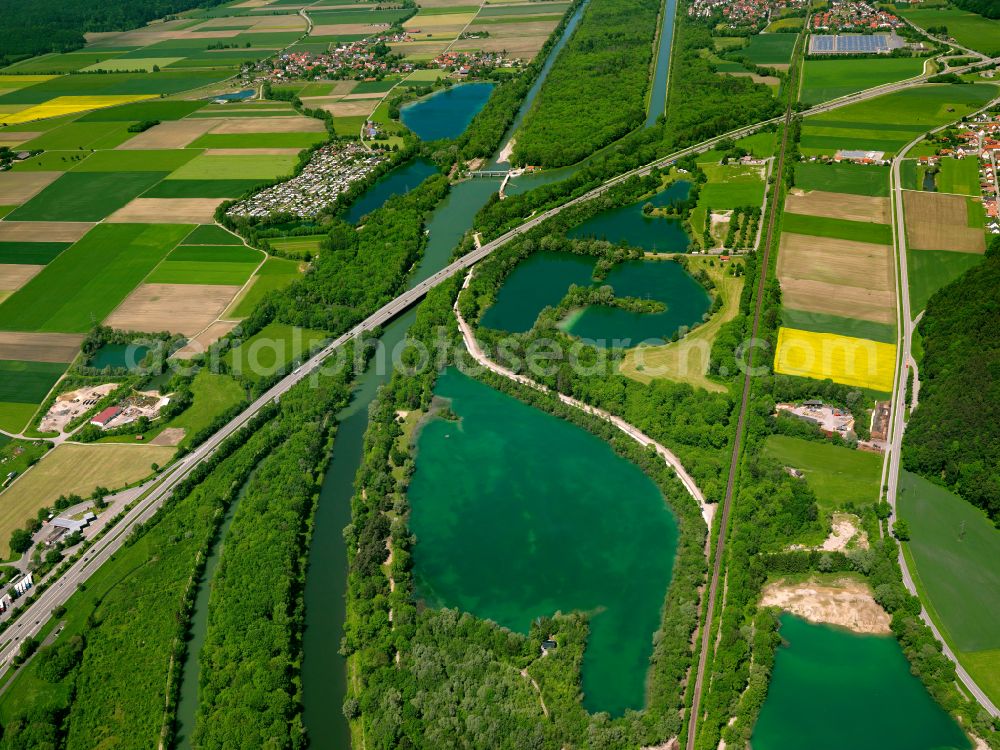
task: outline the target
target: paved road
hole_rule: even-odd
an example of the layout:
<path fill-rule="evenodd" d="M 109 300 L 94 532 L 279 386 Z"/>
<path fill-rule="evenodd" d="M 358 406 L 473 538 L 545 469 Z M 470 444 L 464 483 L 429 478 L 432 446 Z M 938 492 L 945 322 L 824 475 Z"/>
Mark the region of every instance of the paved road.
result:
<path fill-rule="evenodd" d="M 67 571 L 59 582 L 46 591 L 18 617 L 17 622 L 0 636 L 0 674 L 4 673 L 23 639 L 35 635 L 45 624 L 54 608 L 65 603 L 78 585 L 83 582 L 121 547 L 134 527 L 150 519 L 162 505 L 176 485 L 188 476 L 199 463 L 209 457 L 222 442 L 244 425 L 263 408 L 320 367 L 324 360 L 338 348 L 359 335 L 389 322 L 424 297 L 429 290 L 478 262 L 500 247 L 565 209 L 596 197 L 633 176 L 648 174 L 652 169 L 667 166 L 688 156 L 710 150 L 722 140 L 740 138 L 781 122 L 779 117 L 731 131 L 613 178 L 587 193 L 535 216 L 516 228 L 476 249 L 400 295 L 334 341 L 276 384 L 205 442 L 159 476 L 149 491 L 113 530 Z M 919 84 L 923 77 L 881 86 L 814 107 L 804 114 L 810 116 Z M 723 527 L 728 519 L 728 500 L 723 509 Z M 732 496 L 732 474 L 726 497 Z M 781 165 L 779 161 L 777 175 L 780 180 Z M 738 429 L 742 432 L 742 413 Z"/>
<path fill-rule="evenodd" d="M 891 523 L 895 520 L 902 440 L 905 429 L 905 400 L 907 368 L 913 364 L 911 345 L 915 322 L 912 315 L 908 290 L 907 247 L 904 220 L 903 193 L 900 175 L 901 162 L 907 152 L 924 138 L 923 134 L 900 151 L 892 165 L 893 212 L 896 225 L 896 255 L 899 271 L 899 301 L 898 308 L 899 338 L 895 384 L 891 402 L 890 433 L 887 448 L 886 459 L 888 463 L 887 480 L 887 499 L 892 508 Z M 994 717 L 1000 717 L 1000 712 L 959 662 L 953 651 L 929 615 L 926 608 L 922 608 L 921 618 L 930 627 L 938 641 L 942 644 L 943 652 L 955 665 L 958 678 L 976 701 Z M 912 595 L 917 595 L 917 590 L 901 548 L 898 559 L 902 574 L 903 582 Z"/>

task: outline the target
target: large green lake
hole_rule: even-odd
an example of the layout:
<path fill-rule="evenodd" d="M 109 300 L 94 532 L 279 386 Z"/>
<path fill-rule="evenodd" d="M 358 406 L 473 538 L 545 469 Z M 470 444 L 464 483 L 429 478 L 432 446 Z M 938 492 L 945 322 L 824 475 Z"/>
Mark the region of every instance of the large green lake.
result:
<path fill-rule="evenodd" d="M 591 630 L 582 666 L 583 705 L 590 711 L 607 711 L 615 716 L 643 706 L 653 634 L 659 626 L 663 601 L 671 579 L 677 541 L 676 522 L 655 484 L 634 465 L 616 455 L 605 442 L 578 427 L 526 405 L 450 368 L 439 379 L 434 393 L 448 400 L 461 422 L 433 419 L 424 426 L 418 437 L 417 469 L 410 486 L 411 528 L 418 541 L 413 551 L 416 595 L 433 607 L 455 607 L 525 634 L 535 618 L 557 612 L 582 611 L 592 614 Z"/>
<path fill-rule="evenodd" d="M 658 216 L 648 216 L 643 213 L 643 207 L 648 203 L 657 208 L 665 208 L 676 202 L 685 200 L 690 193 L 691 183 L 679 179 L 652 196 L 630 204 L 601 212 L 567 232 L 567 236 L 574 238 L 590 238 L 603 239 L 616 244 L 621 242 L 653 252 L 686 252 L 691 243 L 679 218 Z"/>
<path fill-rule="evenodd" d="M 753 750 L 844 750 L 923 750 L 968 749 L 971 745 L 957 724 L 936 704 L 918 679 L 910 673 L 910 666 L 893 636 L 861 636 L 838 628 L 813 624 L 786 613 L 781 619 L 780 633 L 786 644 L 778 649 L 768 694 L 752 736 Z"/>
<path fill-rule="evenodd" d="M 571 285 L 588 286 L 596 284 L 613 286 L 616 296 L 658 300 L 666 304 L 666 310 L 659 313 L 638 313 L 611 306 L 589 306 L 571 316 L 564 326 L 569 333 L 608 347 L 617 340 L 626 349 L 642 342 L 659 343 L 669 339 L 681 326 L 691 326 L 701 321 L 710 306 L 709 294 L 679 263 L 667 260 L 634 260 L 614 266 L 602 282 L 593 282 L 592 275 L 596 260 L 592 257 L 560 252 L 539 252 L 522 261 L 508 276 L 494 303 L 481 317 L 482 326 L 518 333 L 530 330 L 542 310 L 547 306 L 554 306 L 565 296 Z"/>

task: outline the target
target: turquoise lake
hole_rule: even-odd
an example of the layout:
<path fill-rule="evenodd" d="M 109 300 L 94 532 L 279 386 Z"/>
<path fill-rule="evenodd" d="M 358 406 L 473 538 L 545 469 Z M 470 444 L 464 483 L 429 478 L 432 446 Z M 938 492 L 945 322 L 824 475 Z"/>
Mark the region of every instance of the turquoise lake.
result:
<path fill-rule="evenodd" d="M 402 164 L 386 174 L 356 199 L 344 213 L 343 218 L 350 223 L 356 223 L 364 216 L 379 208 L 391 197 L 404 194 L 415 188 L 428 177 L 438 172 L 437 167 L 431 162 L 421 157 Z"/>
<path fill-rule="evenodd" d="M 453 86 L 400 108 L 400 120 L 423 141 L 431 141 L 446 138 L 456 138 L 462 134 L 490 97 L 494 84 L 486 82 L 479 82 Z"/>
<path fill-rule="evenodd" d="M 652 197 L 598 214 L 569 231 L 566 235 L 572 238 L 591 238 L 602 239 L 617 244 L 621 242 L 653 252 L 686 252 L 691 243 L 679 219 L 643 215 L 643 206 L 648 203 L 658 208 L 667 207 L 676 202 L 685 200 L 690 192 L 690 183 L 679 179 Z"/>
<path fill-rule="evenodd" d="M 585 708 L 593 712 L 606 711 L 615 716 L 644 707 L 646 674 L 677 547 L 676 522 L 657 487 L 638 467 L 616 455 L 607 443 L 576 426 L 527 405 L 451 368 L 439 377 L 434 394 L 449 401 L 460 422 L 432 419 L 418 433 L 416 470 L 409 489 L 411 528 L 417 539 L 413 554 L 416 595 L 432 607 L 455 607 L 525 634 L 536 617 L 579 610 L 590 614 L 590 632 L 581 668 Z"/>
<path fill-rule="evenodd" d="M 780 633 L 785 644 L 778 648 L 769 690 L 751 739 L 753 750 L 916 750 L 968 750 L 971 745 L 954 720 L 933 699 L 911 669 L 894 636 L 858 635 L 843 629 L 813 624 L 789 614 L 782 614 Z"/>

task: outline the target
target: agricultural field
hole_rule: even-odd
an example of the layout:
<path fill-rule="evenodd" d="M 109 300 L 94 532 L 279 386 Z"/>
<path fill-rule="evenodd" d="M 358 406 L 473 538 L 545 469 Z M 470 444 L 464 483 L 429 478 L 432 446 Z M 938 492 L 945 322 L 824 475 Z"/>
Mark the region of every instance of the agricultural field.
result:
<path fill-rule="evenodd" d="M 74 221 L 79 222 L 99 222 L 134 199 L 165 177 L 167 172 L 132 172 L 124 173 L 112 172 L 67 172 L 26 203 L 7 216 L 5 221 L 50 222 Z"/>
<path fill-rule="evenodd" d="M 887 57 L 874 59 L 839 59 L 809 60 L 805 62 L 799 100 L 810 105 L 832 100 L 855 92 L 920 75 L 924 67 L 924 58 L 898 58 Z"/>
<path fill-rule="evenodd" d="M 41 403 L 66 369 L 66 363 L 53 362 L 0 359 L 0 429 L 17 434 L 25 427 Z"/>
<path fill-rule="evenodd" d="M 924 309 L 933 293 L 955 280 L 967 270 L 979 264 L 982 260 L 982 255 L 975 253 L 966 253 L 947 250 L 916 250 L 907 248 L 907 272 L 909 286 L 911 309 L 916 313 Z"/>
<path fill-rule="evenodd" d="M 250 315 L 255 307 L 267 294 L 273 290 L 282 288 L 294 282 L 300 275 L 300 267 L 298 262 L 286 259 L 273 257 L 267 259 L 253 277 L 250 285 L 226 312 L 224 318 L 244 318 Z"/>
<path fill-rule="evenodd" d="M 946 489 L 904 470 L 900 478 L 900 492 L 897 502 L 898 514 L 910 526 L 911 540 L 903 546 L 923 602 L 968 671 L 994 701 L 1000 700 L 1000 573 L 995 561 L 1000 559 L 1000 533 L 983 512 Z"/>
<path fill-rule="evenodd" d="M 795 187 L 805 191 L 824 191 L 876 197 L 889 197 L 889 166 L 859 165 L 848 163 L 833 164 L 809 163 L 800 163 L 795 166 Z"/>
<path fill-rule="evenodd" d="M 808 440 L 779 434 L 767 436 L 765 443 L 764 455 L 777 461 L 783 465 L 803 471 L 805 481 L 816 496 L 821 513 L 828 514 L 843 508 L 850 503 L 861 506 L 874 503 L 878 498 L 882 464 L 883 460 L 880 455 L 823 442 Z"/>
<path fill-rule="evenodd" d="M 991 56 L 1000 55 L 1000 21 L 988 19 L 977 14 L 960 10 L 955 8 L 935 7 L 936 8 L 898 9 L 898 13 L 907 20 L 925 29 L 929 26 L 945 26 L 948 30 L 948 34 L 962 45 Z"/>
<path fill-rule="evenodd" d="M 711 164 L 702 164 L 701 168 L 706 174 L 709 181 L 702 186 L 698 202 L 714 209 L 729 209 L 746 206 L 761 206 L 764 198 L 766 166 L 754 166 Z"/>
<path fill-rule="evenodd" d="M 873 150 L 893 154 L 918 136 L 934 128 L 976 111 L 997 95 L 997 87 L 987 82 L 958 86 L 943 84 L 920 86 L 850 105 L 804 120 L 800 148 L 804 155 L 833 155 L 840 149 Z"/>
<path fill-rule="evenodd" d="M 897 338 L 895 325 L 839 315 L 795 309 L 788 307 L 783 307 L 781 315 L 781 324 L 788 328 L 812 331 L 818 333 L 830 333 L 838 335 L 887 343 L 895 343 Z"/>
<path fill-rule="evenodd" d="M 320 248 L 322 242 L 328 235 L 314 235 L 312 236 L 294 236 L 282 238 L 277 238 L 268 240 L 271 247 L 283 254 L 301 257 L 308 253 L 315 254 Z"/>
<path fill-rule="evenodd" d="M 727 50 L 726 56 L 730 58 L 746 58 L 755 64 L 765 66 L 788 66 L 797 36 L 791 33 L 765 33 L 750 37 L 749 41 L 745 47 Z"/>
<path fill-rule="evenodd" d="M 860 387 L 884 393 L 891 392 L 896 352 L 896 345 L 827 333 L 819 333 L 782 327 L 779 332 L 774 368 L 777 373 L 821 380 L 829 379 L 842 384 Z"/>
<path fill-rule="evenodd" d="M 91 328 L 94 321 L 104 319 L 192 229 L 190 225 L 142 224 L 104 224 L 96 227 L 77 243 L 64 251 L 23 287 L 0 304 L 0 330 L 85 332 Z"/>
<path fill-rule="evenodd" d="M 939 171 L 936 177 L 936 183 L 939 192 L 965 195 L 979 197 L 981 193 L 980 189 L 979 166 L 978 160 L 974 158 L 955 159 L 946 157 L 941 160 L 939 166 Z"/>
<path fill-rule="evenodd" d="M 969 196 L 911 191 L 903 191 L 907 245 L 915 250 L 952 250 L 958 252 L 983 253 L 986 249 L 984 228 L 981 223 L 975 222 L 976 226 L 970 226 Z"/>
<path fill-rule="evenodd" d="M 151 464 L 165 465 L 176 451 L 172 447 L 140 445 L 65 444 L 56 447 L 34 466 L 0 494 L 0 555 L 8 556 L 10 551 L 7 545 L 11 533 L 18 528 L 40 508 L 52 504 L 59 495 L 74 493 L 87 497 L 99 485 L 115 490 L 143 479 L 152 473 Z"/>
<path fill-rule="evenodd" d="M 890 225 L 792 213 L 786 213 L 782 219 L 782 228 L 784 232 L 821 237 L 825 237 L 886 245 L 892 245 L 892 229 Z"/>
<path fill-rule="evenodd" d="M 716 292 L 721 296 L 722 306 L 708 321 L 700 325 L 680 340 L 660 346 L 642 346 L 628 351 L 619 368 L 621 373 L 639 382 L 648 383 L 657 378 L 663 378 L 687 383 L 711 392 L 726 392 L 726 387 L 707 378 L 708 369 L 712 345 L 722 325 L 734 319 L 739 311 L 739 304 L 745 278 L 724 272 L 728 266 L 716 265 L 716 260 L 705 257 L 690 257 L 687 266 L 690 271 L 705 270 L 716 285 Z"/>
<path fill-rule="evenodd" d="M 155 268 L 146 279 L 146 283 L 183 284 L 228 284 L 243 285 L 249 279 L 263 259 L 263 254 L 259 251 L 242 246 L 228 245 L 230 246 L 194 246 L 178 247 L 169 254 L 160 265 Z"/>

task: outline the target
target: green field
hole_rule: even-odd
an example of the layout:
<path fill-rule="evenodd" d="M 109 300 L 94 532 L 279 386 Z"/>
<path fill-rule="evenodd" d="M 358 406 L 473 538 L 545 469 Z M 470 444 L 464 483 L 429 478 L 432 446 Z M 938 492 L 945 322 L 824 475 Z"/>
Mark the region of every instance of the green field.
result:
<path fill-rule="evenodd" d="M 266 181 L 265 179 L 166 179 L 145 193 L 143 197 L 156 198 L 238 198 L 254 187 Z"/>
<path fill-rule="evenodd" d="M 911 88 L 823 113 L 818 117 L 805 119 L 802 130 L 801 149 L 804 155 L 833 154 L 839 149 L 877 150 L 892 154 L 921 134 L 935 127 L 954 121 L 979 109 L 997 94 L 997 87 L 991 84 L 978 83 L 970 85 L 935 84 Z"/>
<path fill-rule="evenodd" d="M 287 366 L 292 360 L 309 353 L 311 348 L 328 338 L 324 332 L 277 323 L 270 323 L 256 334 L 228 352 L 224 358 L 235 374 L 253 378 L 269 377 Z"/>
<path fill-rule="evenodd" d="M 183 241 L 183 245 L 242 245 L 242 240 L 221 227 L 214 225 L 200 225 L 193 230 Z"/>
<path fill-rule="evenodd" d="M 859 165 L 844 163 L 838 164 L 800 163 L 795 166 L 795 186 L 808 191 L 815 190 L 881 197 L 887 197 L 889 193 L 889 166 Z"/>
<path fill-rule="evenodd" d="M 15 163 L 11 171 L 16 172 L 49 171 L 68 171 L 91 155 L 89 151 L 69 150 L 54 150 L 41 153 L 23 161 Z"/>
<path fill-rule="evenodd" d="M 226 70 L 206 71 L 183 71 L 177 72 L 164 70 L 157 73 L 120 73 L 67 75 L 45 81 L 0 95 L 0 105 L 11 104 L 39 104 L 59 96 L 172 94 L 208 85 L 225 79 L 229 74 Z"/>
<path fill-rule="evenodd" d="M 900 15 L 917 25 L 926 28 L 930 26 L 946 26 L 949 35 L 955 38 L 960 44 L 993 57 L 1000 54 L 1000 21 L 987 19 L 977 14 L 956 9 L 934 8 L 907 10 L 903 9 L 897 10 Z"/>
<path fill-rule="evenodd" d="M 314 253 L 318 251 L 323 240 L 326 239 L 327 235 L 313 235 L 311 236 L 298 236 L 268 239 L 268 243 L 275 249 L 285 254 L 302 256 L 306 253 Z"/>
<path fill-rule="evenodd" d="M 982 262 L 983 256 L 976 253 L 968 253 L 940 250 L 915 250 L 907 248 L 907 267 L 911 308 L 914 314 L 924 309 L 928 301 L 934 292 L 955 280 L 967 270 Z"/>
<path fill-rule="evenodd" d="M 101 224 L 51 262 L 24 286 L 0 304 L 0 330 L 86 332 L 106 317 L 191 230 L 192 225 L 140 224 Z"/>
<path fill-rule="evenodd" d="M 205 106 L 205 101 L 146 101 L 117 106 L 94 111 L 81 117 L 77 122 L 127 122 L 151 120 L 168 121 L 181 119 Z"/>
<path fill-rule="evenodd" d="M 272 180 L 291 175 L 298 158 L 293 155 L 209 155 L 201 154 L 171 174 L 170 178 L 176 180 L 214 180 L 223 174 L 227 180 L 236 179 Z"/>
<path fill-rule="evenodd" d="M 974 157 L 959 159 L 945 157 L 940 161 L 940 170 L 937 175 L 936 182 L 939 192 L 961 194 L 979 197 L 981 193 L 979 175 L 979 161 Z"/>
<path fill-rule="evenodd" d="M 127 130 L 127 124 L 119 122 L 71 122 L 52 129 L 24 144 L 26 150 L 84 150 L 104 148 L 114 148 L 133 136 Z"/>
<path fill-rule="evenodd" d="M 34 362 L 10 360 L 0 360 L 0 428 L 15 433 L 23 429 L 52 387 L 66 369 L 66 365 L 59 363 Z"/>
<path fill-rule="evenodd" d="M 49 242 L 0 242 L 0 264 L 36 264 L 43 265 L 50 262 L 71 243 Z"/>
<path fill-rule="evenodd" d="M 164 177 L 166 172 L 129 172 L 125 173 L 109 172 L 67 172 L 9 215 L 8 221 L 100 221 L 128 203 Z"/>
<path fill-rule="evenodd" d="M 327 134 L 322 132 L 310 132 L 296 133 L 258 133 L 236 134 L 207 134 L 200 137 L 188 146 L 190 148 L 307 148 L 327 140 Z"/>
<path fill-rule="evenodd" d="M 61 73 L 66 73 L 80 70 L 90 65 L 102 63 L 111 64 L 114 59 L 124 53 L 120 51 L 102 51 L 98 52 L 75 52 L 60 54 L 52 54 L 37 56 L 3 68 L 2 74 L 14 74 L 19 75 Z"/>
<path fill-rule="evenodd" d="M 364 8 L 340 10 L 314 11 L 309 13 L 314 25 L 353 24 L 378 24 L 382 23 L 391 24 L 413 14 L 408 9 L 397 9 L 375 10 Z"/>
<path fill-rule="evenodd" d="M 785 327 L 822 333 L 830 333 L 888 343 L 897 343 L 896 330 L 894 325 L 843 317 L 822 313 L 797 310 L 782 306 L 782 323 Z"/>
<path fill-rule="evenodd" d="M 884 57 L 873 59 L 840 59 L 806 60 L 800 95 L 800 101 L 811 105 L 835 99 L 845 95 L 891 82 L 907 79 L 922 74 L 924 58 L 898 58 Z"/>
<path fill-rule="evenodd" d="M 925 605 L 969 672 L 994 701 L 1000 699 L 1000 573 L 1000 533 L 981 511 L 954 494 L 916 475 L 903 471 L 900 478 L 900 492 L 897 503 L 899 515 L 910 527 L 911 541 L 905 545 L 911 570 Z"/>
<path fill-rule="evenodd" d="M 782 216 L 782 231 L 786 232 L 813 236 L 817 236 L 888 245 L 892 245 L 892 225 L 886 225 L 790 213 L 786 211 Z"/>
<path fill-rule="evenodd" d="M 271 291 L 283 288 L 294 282 L 299 276 L 298 265 L 296 261 L 273 257 L 268 259 L 258 271 L 252 284 L 242 296 L 236 300 L 233 306 L 225 313 L 226 317 L 235 318 L 241 318 L 249 316 L 261 300 Z"/>
<path fill-rule="evenodd" d="M 108 150 L 98 151 L 73 168 L 73 172 L 160 172 L 167 173 L 179 168 L 199 155 L 198 151 L 191 149 L 160 149 L 158 150 Z"/>
<path fill-rule="evenodd" d="M 775 34 L 759 34 L 750 38 L 748 45 L 741 49 L 732 50 L 726 53 L 728 57 L 744 57 L 759 65 L 767 65 L 788 64 L 798 35 L 790 33 L 777 33 Z"/>
<path fill-rule="evenodd" d="M 703 185 L 699 194 L 699 205 L 709 206 L 713 209 L 728 209 L 745 206 L 761 206 L 764 197 L 765 183 L 761 176 L 762 167 L 746 166 L 736 166 L 716 164 L 704 164 L 700 166 L 708 177 L 708 182 Z"/>
<path fill-rule="evenodd" d="M 150 283 L 243 285 L 254 272 L 263 257 L 262 252 L 240 245 L 228 245 L 226 246 L 195 246 L 179 247 L 172 251 L 161 264 L 154 269 L 145 280 Z"/>
<path fill-rule="evenodd" d="M 828 513 L 843 507 L 848 503 L 859 505 L 874 504 L 878 499 L 882 460 L 880 455 L 838 446 L 825 442 L 818 442 L 781 435 L 771 435 L 765 440 L 764 454 L 785 466 L 796 468 L 804 473 L 806 482 L 815 494 L 821 512 Z"/>
<path fill-rule="evenodd" d="M 201 369 L 192 381 L 191 386 L 193 397 L 192 405 L 164 426 L 168 428 L 185 428 L 185 437 L 180 446 L 186 445 L 195 434 L 209 426 L 216 417 L 242 402 L 247 397 L 242 387 L 235 379 L 227 375 L 212 373 L 207 369 Z"/>

